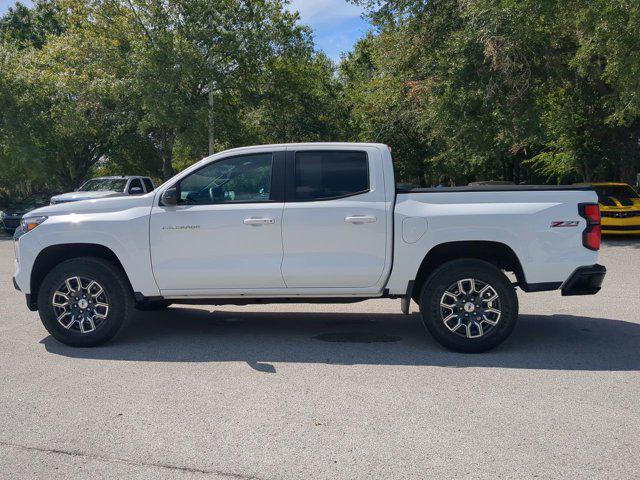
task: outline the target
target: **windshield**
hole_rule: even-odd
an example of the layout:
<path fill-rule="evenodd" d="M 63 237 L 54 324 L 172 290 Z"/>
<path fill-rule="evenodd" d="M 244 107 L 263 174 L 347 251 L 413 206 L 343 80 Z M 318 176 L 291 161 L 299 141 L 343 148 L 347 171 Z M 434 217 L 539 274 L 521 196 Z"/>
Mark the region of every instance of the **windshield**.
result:
<path fill-rule="evenodd" d="M 126 179 L 117 179 L 105 178 L 101 179 L 99 178 L 97 179 L 93 179 L 88 181 L 79 188 L 78 191 L 114 191 L 123 192 L 125 188 L 126 184 Z"/>
<path fill-rule="evenodd" d="M 600 200 L 606 199 L 609 197 L 613 197 L 619 199 L 624 199 L 637 198 L 638 194 L 628 185 L 612 185 L 610 186 L 596 186 L 594 187 L 598 196 Z"/>

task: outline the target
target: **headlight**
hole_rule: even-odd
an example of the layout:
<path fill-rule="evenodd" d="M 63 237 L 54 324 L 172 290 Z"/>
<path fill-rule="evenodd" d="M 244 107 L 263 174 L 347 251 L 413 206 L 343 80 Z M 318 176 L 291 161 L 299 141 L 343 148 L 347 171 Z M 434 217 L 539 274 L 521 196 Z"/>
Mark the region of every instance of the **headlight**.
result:
<path fill-rule="evenodd" d="M 18 238 L 34 229 L 44 222 L 48 217 L 44 216 L 35 216 L 21 219 L 19 227 L 15 229 L 14 235 L 14 239 L 18 239 Z"/>

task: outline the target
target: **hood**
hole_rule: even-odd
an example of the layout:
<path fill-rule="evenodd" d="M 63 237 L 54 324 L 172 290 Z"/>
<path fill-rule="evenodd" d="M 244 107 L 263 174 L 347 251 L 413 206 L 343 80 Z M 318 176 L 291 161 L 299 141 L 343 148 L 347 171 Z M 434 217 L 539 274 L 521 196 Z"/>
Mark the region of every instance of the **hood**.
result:
<path fill-rule="evenodd" d="M 71 214 L 73 213 L 82 214 L 110 212 L 115 212 L 137 207 L 151 206 L 154 196 L 154 191 L 148 194 L 134 196 L 124 195 L 120 195 L 104 198 L 85 200 L 63 202 L 36 209 L 29 212 L 25 217 L 42 216 L 51 216 Z"/>
<path fill-rule="evenodd" d="M 62 194 L 51 197 L 51 203 L 57 203 L 68 202 L 111 197 L 124 195 L 124 192 L 108 191 L 77 191 Z"/>

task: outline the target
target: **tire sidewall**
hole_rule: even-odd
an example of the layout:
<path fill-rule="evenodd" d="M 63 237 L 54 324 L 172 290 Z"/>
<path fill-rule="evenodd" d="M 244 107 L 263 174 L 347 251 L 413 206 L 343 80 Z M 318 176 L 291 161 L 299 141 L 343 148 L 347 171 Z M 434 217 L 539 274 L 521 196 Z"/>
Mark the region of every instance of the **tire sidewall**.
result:
<path fill-rule="evenodd" d="M 459 260 L 450 262 L 438 268 L 425 282 L 422 289 L 420 299 L 420 309 L 425 327 L 438 342 L 449 349 L 460 352 L 475 353 L 492 349 L 501 343 L 512 333 L 518 318 L 518 306 L 517 297 L 514 287 L 504 273 L 490 263 L 477 260 Z M 490 332 L 478 338 L 467 338 L 450 331 L 444 324 L 441 317 L 440 308 L 440 301 L 443 293 L 450 285 L 463 278 L 474 278 L 492 286 L 499 295 L 501 308 L 501 317 L 497 325 L 492 328 Z"/>
<path fill-rule="evenodd" d="M 127 298 L 129 294 L 124 283 L 115 266 L 99 259 L 85 258 L 78 258 L 65 261 L 53 268 L 43 280 L 38 293 L 38 310 L 42 323 L 50 334 L 59 341 L 68 345 L 80 347 L 90 347 L 106 342 L 115 336 L 122 326 L 127 315 Z M 86 333 L 80 333 L 65 329 L 57 320 L 52 305 L 53 294 L 66 279 L 75 276 L 79 276 L 94 280 L 100 284 L 105 291 L 109 304 L 109 310 L 106 318 L 103 322 L 94 332 Z"/>

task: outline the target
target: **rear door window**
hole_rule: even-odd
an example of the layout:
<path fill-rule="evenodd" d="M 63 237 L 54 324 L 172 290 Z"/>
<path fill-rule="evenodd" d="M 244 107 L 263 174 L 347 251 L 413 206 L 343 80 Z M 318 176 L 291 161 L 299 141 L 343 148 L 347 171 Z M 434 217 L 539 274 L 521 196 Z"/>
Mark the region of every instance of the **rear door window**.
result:
<path fill-rule="evenodd" d="M 369 173 L 367 156 L 365 152 L 353 151 L 331 151 L 304 151 L 296 152 L 295 159 L 295 184 L 294 199 L 298 201 L 314 201 L 336 199 L 364 193 L 369 191 Z"/>

